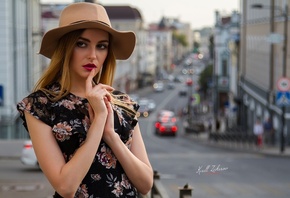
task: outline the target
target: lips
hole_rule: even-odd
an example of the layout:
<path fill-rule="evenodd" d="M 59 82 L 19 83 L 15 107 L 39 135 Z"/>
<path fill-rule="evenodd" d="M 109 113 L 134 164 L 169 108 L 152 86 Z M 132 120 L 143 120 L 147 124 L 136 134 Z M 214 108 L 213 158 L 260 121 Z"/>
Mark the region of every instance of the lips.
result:
<path fill-rule="evenodd" d="M 82 66 L 84 67 L 84 68 L 89 71 L 94 70 L 92 69 L 96 68 L 96 65 L 92 64 L 87 64 Z"/>

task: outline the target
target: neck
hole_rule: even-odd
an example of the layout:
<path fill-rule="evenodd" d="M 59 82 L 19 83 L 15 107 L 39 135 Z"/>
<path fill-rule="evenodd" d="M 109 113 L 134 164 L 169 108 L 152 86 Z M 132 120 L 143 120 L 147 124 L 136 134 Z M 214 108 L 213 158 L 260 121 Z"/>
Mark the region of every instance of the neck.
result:
<path fill-rule="evenodd" d="M 84 80 L 84 83 L 83 81 L 79 82 L 73 81 L 71 84 L 70 94 L 71 93 L 75 95 L 80 97 L 85 98 L 86 85 Z"/>

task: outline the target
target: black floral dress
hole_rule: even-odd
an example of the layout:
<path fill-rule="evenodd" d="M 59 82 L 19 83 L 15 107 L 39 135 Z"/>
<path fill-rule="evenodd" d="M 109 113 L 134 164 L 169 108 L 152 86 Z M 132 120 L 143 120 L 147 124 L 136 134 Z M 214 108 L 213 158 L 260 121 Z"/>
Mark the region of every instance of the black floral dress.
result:
<path fill-rule="evenodd" d="M 24 111 L 28 112 L 38 119 L 51 126 L 53 134 L 62 152 L 66 162 L 70 160 L 76 151 L 83 143 L 86 138 L 87 132 L 90 126 L 90 122 L 88 110 L 88 102 L 86 99 L 70 94 L 55 102 L 53 102 L 41 91 L 36 91 L 17 104 L 17 108 L 24 122 L 23 124 L 27 130 L 27 124 L 24 115 Z M 79 187 L 75 195 L 75 198 L 94 198 L 129 197 L 139 197 L 136 189 L 128 179 L 121 165 L 109 146 L 103 141 L 101 141 L 99 147 L 92 164 L 88 172 Z M 134 115 L 128 113 L 124 108 L 119 105 L 112 105 L 114 112 L 114 124 L 115 132 L 118 133 L 124 144 L 130 149 L 132 138 L 133 129 L 137 122 L 134 118 Z M 122 94 L 121 100 L 130 100 L 127 95 Z M 133 103 L 131 107 L 137 112 L 138 105 Z M 59 89 L 59 86 L 54 85 L 49 88 L 55 90 Z M 55 193 L 54 198 L 59 198 L 61 197 L 56 191 Z M 114 94 L 120 94 L 120 92 L 116 92 Z"/>

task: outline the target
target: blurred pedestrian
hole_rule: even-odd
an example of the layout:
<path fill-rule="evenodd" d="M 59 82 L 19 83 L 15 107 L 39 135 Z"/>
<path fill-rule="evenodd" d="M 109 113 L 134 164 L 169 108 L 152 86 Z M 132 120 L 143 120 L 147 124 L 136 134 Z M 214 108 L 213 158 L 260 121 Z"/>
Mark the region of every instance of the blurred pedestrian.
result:
<path fill-rule="evenodd" d="M 148 158 L 136 116 L 139 105 L 126 94 L 115 90 L 111 87 L 116 65 L 116 59 L 126 59 L 130 57 L 135 45 L 135 35 L 132 31 L 122 32 L 113 29 L 104 7 L 95 3 L 80 2 L 68 5 L 61 13 L 59 27 L 49 31 L 44 35 L 39 53 L 51 59 L 50 64 L 36 85 L 34 91 L 17 104 L 18 109 L 31 138 L 37 159 L 43 172 L 55 190 L 54 198 L 91 197 L 137 197 L 141 194 L 147 194 L 153 186 L 153 171 Z"/>
<path fill-rule="evenodd" d="M 262 148 L 263 144 L 263 137 L 264 129 L 261 121 L 260 118 L 257 118 L 256 122 L 255 122 L 253 131 L 255 136 L 256 136 L 256 145 L 259 147 L 257 148 Z"/>
<path fill-rule="evenodd" d="M 270 118 L 267 118 L 264 123 L 263 125 L 264 129 L 265 143 L 268 144 L 274 145 L 275 139 L 275 131 L 274 131 L 272 123 Z"/>

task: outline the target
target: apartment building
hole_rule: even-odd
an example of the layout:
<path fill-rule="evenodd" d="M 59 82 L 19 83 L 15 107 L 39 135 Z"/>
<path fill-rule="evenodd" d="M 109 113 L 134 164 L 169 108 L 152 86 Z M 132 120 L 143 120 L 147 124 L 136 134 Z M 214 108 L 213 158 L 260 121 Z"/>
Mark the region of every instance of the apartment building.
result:
<path fill-rule="evenodd" d="M 0 8 L 0 13 L 1 17 L 0 24 L 1 29 L 0 36 L 0 86 L 0 138 L 11 138 L 18 137 L 20 138 L 27 135 L 18 130 L 18 126 L 14 125 L 19 116 L 16 107 L 16 103 L 22 99 L 24 95 L 31 91 L 32 88 L 41 73 L 40 57 L 36 55 L 38 51 L 38 47 L 40 44 L 42 33 L 40 23 L 40 8 L 39 0 L 20 1 L 0 0 L 1 7 Z"/>
<path fill-rule="evenodd" d="M 241 12 L 242 16 L 241 23 L 240 63 L 240 70 L 239 74 L 240 80 L 240 96 L 242 101 L 241 112 L 243 123 L 248 130 L 252 130 L 254 122 L 258 117 L 262 120 L 269 118 L 272 120 L 276 135 L 276 144 L 284 145 L 284 143 L 289 144 L 289 134 L 290 124 L 289 120 L 290 118 L 287 94 L 282 93 L 278 85 L 279 79 L 284 78 L 288 79 L 290 74 L 289 59 L 289 42 L 287 42 L 290 33 L 286 31 L 289 23 L 288 9 L 287 8 L 290 2 L 289 0 L 241 0 Z M 278 103 L 279 91 L 285 98 L 286 103 Z M 281 140 L 281 134 L 284 134 L 283 139 L 283 144 Z M 284 127 L 285 129 L 284 133 L 281 132 Z M 290 91 L 286 89 L 285 93 Z"/>

